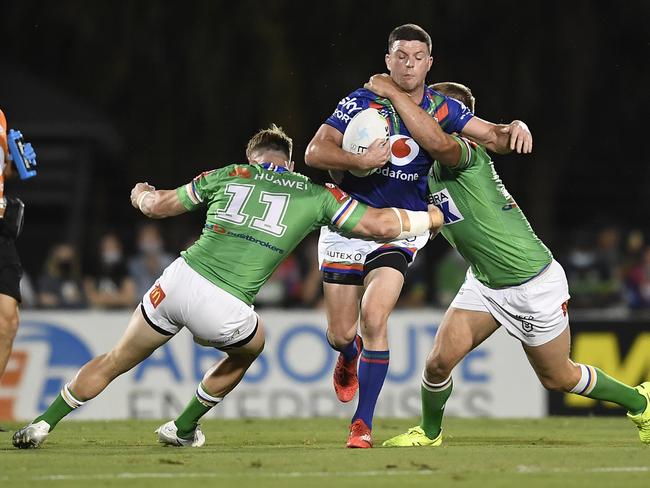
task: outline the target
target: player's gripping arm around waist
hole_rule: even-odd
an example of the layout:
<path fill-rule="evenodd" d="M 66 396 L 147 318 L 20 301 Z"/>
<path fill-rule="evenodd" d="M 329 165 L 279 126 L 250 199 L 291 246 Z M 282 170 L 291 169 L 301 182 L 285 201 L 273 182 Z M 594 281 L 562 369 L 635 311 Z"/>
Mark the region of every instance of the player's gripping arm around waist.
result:
<path fill-rule="evenodd" d="M 412 211 L 403 209 L 391 208 L 376 209 L 362 204 L 351 198 L 351 205 L 360 205 L 364 212 L 358 223 L 348 231 L 360 236 L 389 241 L 419 236 L 428 230 L 435 236 L 442 227 L 444 220 L 442 212 L 436 206 L 430 206 L 429 211 Z M 341 224 L 339 228 L 346 230 Z"/>
<path fill-rule="evenodd" d="M 365 205 L 353 199 L 337 188 L 332 186 L 327 192 L 324 187 L 320 187 L 328 198 L 320 203 L 324 216 L 330 224 L 357 235 L 382 240 L 402 239 L 420 235 L 428 230 L 434 235 L 439 231 L 443 224 L 444 220 L 442 213 L 435 207 L 430 207 L 428 212 L 391 208 L 376 209 Z M 163 218 L 175 216 L 188 211 L 179 198 L 176 190 L 157 190 L 147 183 L 137 183 L 131 191 L 131 204 L 149 218 Z M 334 194 L 338 195 L 342 198 L 336 199 Z"/>

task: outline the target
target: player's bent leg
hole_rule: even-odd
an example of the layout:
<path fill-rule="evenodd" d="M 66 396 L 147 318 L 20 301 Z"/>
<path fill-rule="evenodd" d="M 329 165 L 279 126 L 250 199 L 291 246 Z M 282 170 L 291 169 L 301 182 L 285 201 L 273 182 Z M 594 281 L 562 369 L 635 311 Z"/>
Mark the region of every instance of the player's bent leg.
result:
<path fill-rule="evenodd" d="M 152 328 L 143 317 L 141 310 L 137 308 L 133 314 L 126 330 L 119 342 L 110 352 L 99 356 L 85 364 L 70 383 L 66 384 L 59 395 L 43 414 L 38 417 L 31 423 L 16 432 L 13 437 L 13 445 L 19 448 L 39 447 L 61 419 L 77 408 L 103 391 L 108 384 L 119 375 L 129 370 L 152 354 L 155 350 L 170 339 L 172 335 L 163 335 Z"/>
<path fill-rule="evenodd" d="M 257 326 L 252 335 L 243 340 L 243 344 L 221 349 L 227 353 L 227 357 L 220 361 L 207 371 L 198 387 L 194 397 L 176 419 L 160 426 L 156 431 L 159 442 L 168 445 L 183 447 L 201 447 L 205 442 L 205 437 L 198 424 L 200 418 L 222 401 L 224 397 L 238 385 L 247 370 L 261 353 L 264 347 L 265 339 L 262 322 L 258 319 Z"/>
<path fill-rule="evenodd" d="M 387 335 L 387 326 L 388 318 L 396 303 L 404 282 L 403 272 L 390 267 L 383 266 L 370 270 L 365 279 L 365 290 L 361 304 L 361 328 L 363 339 L 363 348 L 360 359 L 359 368 L 359 398 L 357 408 L 353 416 L 347 443 L 347 447 L 358 448 L 367 448 L 372 447 L 372 441 L 371 430 L 375 407 L 388 370 L 389 362 L 389 355 Z"/>
<path fill-rule="evenodd" d="M 412 428 L 406 432 L 385 441 L 382 445 L 390 447 L 425 446 L 440 446 L 442 442 L 442 420 L 446 403 L 451 394 L 453 387 L 451 374 L 454 367 L 470 352 L 496 331 L 499 325 L 490 313 L 481 311 L 467 310 L 451 307 L 447 311 L 436 334 L 433 347 L 426 360 L 421 386 L 422 416 L 420 425 Z"/>
<path fill-rule="evenodd" d="M 445 314 L 441 324 L 436 334 L 433 347 L 426 360 L 424 374 L 426 381 L 433 383 L 441 383 L 449 378 L 453 369 L 465 356 L 489 337 L 498 329 L 499 325 L 490 313 L 482 311 L 466 310 L 454 307 L 450 307 Z"/>
<path fill-rule="evenodd" d="M 122 337 L 111 351 L 95 358 L 82 367 L 69 385 L 69 389 L 75 398 L 82 402 L 92 399 L 104 390 L 108 384 L 118 376 L 128 371 L 148 357 L 158 348 L 171 339 L 172 335 L 163 334 L 151 327 L 143 315 L 140 306 L 134 312 Z"/>
<path fill-rule="evenodd" d="M 350 344 L 353 343 L 357 333 L 357 328 L 359 317 L 359 302 L 363 291 L 363 287 L 359 285 L 334 283 L 324 281 L 323 288 L 325 305 L 328 324 L 327 337 L 330 344 L 335 350 L 341 351 Z"/>
<path fill-rule="evenodd" d="M 261 353 L 265 344 L 265 336 L 262 321 L 258 320 L 257 327 L 252 338 L 243 345 L 235 347 L 223 348 L 222 350 L 227 353 L 227 357 L 215 365 L 207 371 L 203 378 L 202 383 L 209 392 L 214 396 L 223 397 L 235 388 L 239 383 L 247 370 Z"/>
<path fill-rule="evenodd" d="M 4 372 L 10 356 L 13 344 L 18 328 L 19 318 L 18 303 L 15 298 L 4 294 L 0 294 L 0 379 Z"/>
<path fill-rule="evenodd" d="M 355 395 L 358 388 L 357 365 L 362 346 L 361 339 L 357 332 L 357 327 L 359 316 L 359 302 L 363 287 L 352 284 L 335 283 L 324 281 L 323 286 L 328 324 L 327 339 L 333 349 L 339 351 L 339 356 L 333 374 L 333 385 L 338 399 L 342 402 L 350 402 Z"/>
<path fill-rule="evenodd" d="M 642 442 L 650 444 L 650 382 L 644 383 L 634 388 L 624 384 L 611 377 L 599 369 L 592 366 L 573 362 L 569 357 L 570 349 L 570 330 L 568 325 L 563 332 L 556 338 L 540 346 L 523 346 L 529 360 L 538 377 L 546 389 L 572 393 L 598 400 L 616 403 L 628 410 L 628 416 L 636 425 L 639 430 L 639 435 Z"/>

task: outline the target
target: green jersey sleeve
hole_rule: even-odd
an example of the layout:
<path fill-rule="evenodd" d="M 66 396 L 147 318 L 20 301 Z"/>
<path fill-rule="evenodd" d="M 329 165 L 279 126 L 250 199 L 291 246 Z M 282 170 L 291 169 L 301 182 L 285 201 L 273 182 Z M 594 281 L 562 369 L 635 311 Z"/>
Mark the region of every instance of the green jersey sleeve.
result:
<path fill-rule="evenodd" d="M 331 225 L 340 229 L 345 232 L 351 232 L 353 228 L 357 225 L 367 210 L 367 206 L 359 202 L 335 185 L 328 183 L 323 187 L 315 184 L 320 193 L 322 214 L 320 224 L 323 225 Z"/>
<path fill-rule="evenodd" d="M 204 172 L 197 176 L 190 182 L 177 188 L 176 192 L 179 199 L 185 208 L 190 211 L 195 210 L 201 206 L 218 188 L 223 176 L 228 173 L 233 165 L 221 169 L 208 171 Z"/>
<path fill-rule="evenodd" d="M 469 140 L 465 138 L 456 136 L 451 136 L 459 145 L 461 149 L 461 155 L 457 164 L 451 169 L 456 170 L 463 170 L 468 168 L 472 166 L 476 160 L 476 156 L 475 151 L 476 144 Z"/>

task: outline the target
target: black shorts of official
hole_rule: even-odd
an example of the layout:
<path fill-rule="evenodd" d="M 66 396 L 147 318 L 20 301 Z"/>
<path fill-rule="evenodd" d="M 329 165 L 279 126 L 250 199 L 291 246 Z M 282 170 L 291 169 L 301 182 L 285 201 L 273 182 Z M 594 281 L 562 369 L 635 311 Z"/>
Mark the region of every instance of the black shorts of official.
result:
<path fill-rule="evenodd" d="M 14 298 L 17 302 L 21 303 L 20 282 L 23 272 L 21 264 L 18 255 L 14 240 L 6 237 L 0 237 L 0 294 L 8 295 Z"/>
<path fill-rule="evenodd" d="M 372 270 L 384 267 L 392 268 L 400 272 L 405 276 L 409 265 L 412 259 L 406 252 L 398 249 L 378 249 L 367 255 L 364 266 L 362 275 L 340 273 L 325 271 L 323 277 L 323 281 L 328 283 L 359 286 L 363 286 L 365 278 Z"/>

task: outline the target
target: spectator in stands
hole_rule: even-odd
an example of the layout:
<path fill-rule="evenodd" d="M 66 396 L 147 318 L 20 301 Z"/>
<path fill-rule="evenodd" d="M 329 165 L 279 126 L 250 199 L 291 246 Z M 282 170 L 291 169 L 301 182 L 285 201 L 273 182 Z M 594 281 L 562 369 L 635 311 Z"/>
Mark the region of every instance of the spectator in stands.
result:
<path fill-rule="evenodd" d="M 302 283 L 300 269 L 298 259 L 295 253 L 292 253 L 280 264 L 271 277 L 262 287 L 256 296 L 255 305 L 262 307 L 279 307 L 283 308 L 298 307 L 302 305 Z"/>
<path fill-rule="evenodd" d="M 138 252 L 135 256 L 131 258 L 128 264 L 129 273 L 135 284 L 135 301 L 140 300 L 144 294 L 148 291 L 152 284 L 162 273 L 162 272 L 174 259 L 171 255 L 165 252 L 164 245 L 157 223 L 146 223 L 139 228 L 136 241 Z"/>
<path fill-rule="evenodd" d="M 635 229 L 628 234 L 626 241 L 625 251 L 623 259 L 623 274 L 625 289 L 625 296 L 628 307 L 633 310 L 645 307 L 641 291 L 642 270 L 643 255 L 646 248 L 644 235 L 642 231 Z"/>
<path fill-rule="evenodd" d="M 592 246 L 593 234 L 583 233 L 579 236 L 567 259 L 567 275 L 570 287 L 572 307 L 585 307 L 602 308 L 621 304 L 623 300 L 622 256 L 620 250 L 620 231 L 613 227 L 607 227 L 600 230 L 595 239 L 597 245 Z"/>
<path fill-rule="evenodd" d="M 623 302 L 623 259 L 621 251 L 621 233 L 619 229 L 615 227 L 607 227 L 600 230 L 597 237 L 597 244 L 595 252 L 595 265 L 597 273 L 598 282 L 597 299 L 599 307 L 603 307 L 619 305 Z"/>
<path fill-rule="evenodd" d="M 50 251 L 45 263 L 43 272 L 38 281 L 38 303 L 40 307 L 55 308 L 82 308 L 86 306 L 86 299 L 81 286 L 81 269 L 79 256 L 75 247 L 68 243 L 61 243 L 54 246 Z"/>
<path fill-rule="evenodd" d="M 23 274 L 20 281 L 19 287 L 22 298 L 21 304 L 21 310 L 35 308 L 38 304 L 38 299 L 35 287 L 33 281 L 28 273 L 23 270 Z"/>
<path fill-rule="evenodd" d="M 97 308 L 131 308 L 136 302 L 135 283 L 129 275 L 124 257 L 122 243 L 116 234 L 108 233 L 101 237 L 99 242 L 97 259 L 94 260 L 95 268 L 90 275 L 86 276 L 84 280 L 84 289 L 90 305 Z"/>
<path fill-rule="evenodd" d="M 319 268 L 318 257 L 318 244 L 319 232 L 314 232 L 301 243 L 296 250 L 297 255 L 299 259 L 302 281 L 300 307 L 307 308 L 322 308 L 323 302 L 322 273 Z"/>

